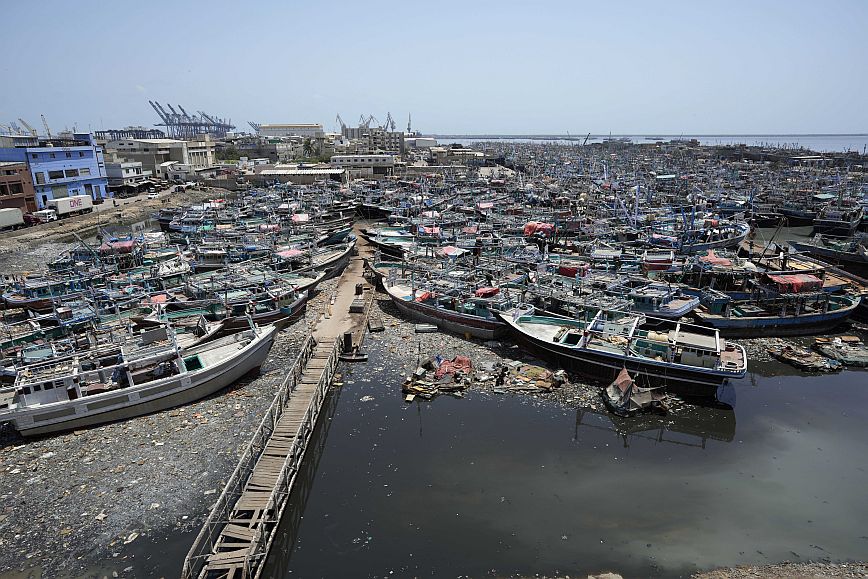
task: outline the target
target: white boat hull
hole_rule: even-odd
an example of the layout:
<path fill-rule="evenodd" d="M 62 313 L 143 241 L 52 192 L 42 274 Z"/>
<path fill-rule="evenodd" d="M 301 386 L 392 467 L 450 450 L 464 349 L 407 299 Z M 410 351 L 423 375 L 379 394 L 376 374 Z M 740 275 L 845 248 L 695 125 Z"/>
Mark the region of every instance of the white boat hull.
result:
<path fill-rule="evenodd" d="M 219 363 L 196 372 L 192 372 L 75 400 L 22 409 L 15 412 L 11 421 L 15 429 L 23 436 L 35 436 L 88 427 L 144 415 L 191 403 L 214 393 L 233 383 L 246 374 L 260 367 L 267 358 L 275 337 L 276 329 L 270 326 L 259 330 L 260 334 L 236 354 Z"/>

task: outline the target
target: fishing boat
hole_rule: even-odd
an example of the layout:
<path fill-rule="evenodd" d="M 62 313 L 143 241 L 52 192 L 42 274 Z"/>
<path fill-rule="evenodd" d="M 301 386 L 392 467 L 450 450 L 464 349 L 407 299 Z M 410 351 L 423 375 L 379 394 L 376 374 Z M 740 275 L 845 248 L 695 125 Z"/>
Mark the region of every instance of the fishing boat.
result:
<path fill-rule="evenodd" d="M 747 370 L 747 358 L 744 348 L 737 344 L 721 339 L 718 330 L 677 322 L 658 321 L 656 330 L 643 329 L 647 321 L 645 315 L 599 309 L 585 311 L 583 317 L 576 319 L 533 315 L 518 309 L 497 313 L 501 320 L 509 326 L 520 341 L 569 371 L 611 382 L 624 367 L 635 376 L 640 376 L 651 385 L 663 385 L 670 391 L 690 396 L 715 396 L 718 388 L 729 379 L 745 377 Z"/>
<path fill-rule="evenodd" d="M 683 294 L 680 288 L 658 283 L 652 283 L 647 285 L 633 289 L 626 295 L 632 304 L 631 311 L 639 312 L 651 315 L 656 318 L 669 319 L 678 319 L 689 314 L 700 305 L 699 297 Z"/>
<path fill-rule="evenodd" d="M 391 285 L 387 283 L 385 288 L 393 303 L 403 315 L 422 322 L 435 325 L 444 330 L 488 340 L 499 338 L 508 329 L 495 314 L 495 310 L 511 308 L 511 299 L 499 294 L 499 288 L 484 288 L 475 292 L 472 296 L 458 290 L 448 289 L 441 292 L 414 288 L 410 280 L 397 280 Z"/>
<path fill-rule="evenodd" d="M 13 386 L 0 391 L 0 422 L 10 422 L 15 430 L 26 437 L 87 427 L 151 413 L 186 404 L 217 392 L 263 364 L 274 341 L 276 329 L 270 326 L 262 328 L 256 327 L 183 350 L 163 328 L 157 328 L 138 344 L 122 346 L 119 355 L 100 360 L 97 364 L 82 364 L 77 357 L 28 366 L 19 371 Z"/>
<path fill-rule="evenodd" d="M 786 274 L 766 273 L 765 278 L 770 284 L 758 285 L 762 292 L 754 291 L 748 299 L 736 299 L 725 293 L 710 289 L 704 290 L 701 299 L 701 307 L 693 313 L 701 324 L 718 329 L 723 336 L 735 337 L 791 336 L 827 332 L 844 322 L 855 312 L 860 302 L 860 297 L 847 295 L 833 295 L 823 291 L 823 281 L 814 275 L 791 273 Z"/>
<path fill-rule="evenodd" d="M 863 208 L 859 206 L 848 208 L 835 207 L 830 205 L 822 208 L 813 222 L 814 233 L 838 236 L 849 236 L 853 234 L 861 223 L 863 215 Z"/>
<path fill-rule="evenodd" d="M 788 242 L 791 247 L 798 251 L 821 259 L 832 264 L 835 264 L 858 275 L 868 274 L 868 252 L 864 249 L 868 241 L 868 235 L 859 233 L 852 237 L 835 237 L 827 235 L 818 234 L 806 241 L 792 240 Z"/>

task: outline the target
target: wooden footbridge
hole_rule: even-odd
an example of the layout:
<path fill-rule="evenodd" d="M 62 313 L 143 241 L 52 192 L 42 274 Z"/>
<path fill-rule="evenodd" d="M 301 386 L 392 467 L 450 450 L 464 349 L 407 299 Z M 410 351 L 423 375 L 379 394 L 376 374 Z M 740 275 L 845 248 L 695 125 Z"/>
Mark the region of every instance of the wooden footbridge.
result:
<path fill-rule="evenodd" d="M 260 577 L 298 474 L 310 439 L 327 396 L 338 364 L 342 341 L 340 337 L 346 332 L 352 332 L 355 345 L 359 344 L 366 322 L 370 299 L 364 299 L 358 292 L 364 284 L 362 259 L 355 258 L 344 272 L 327 312 L 310 334 L 292 368 L 279 387 L 274 399 L 186 557 L 181 574 L 182 579 L 252 579 Z M 358 311 L 351 305 L 365 302 L 364 311 Z"/>
<path fill-rule="evenodd" d="M 309 336 L 290 373 L 285 379 L 244 454 L 217 501 L 186 559 L 181 576 L 185 578 L 256 578 L 269 550 L 301 464 L 306 447 L 331 384 L 338 361 L 338 339 L 318 342 Z"/>

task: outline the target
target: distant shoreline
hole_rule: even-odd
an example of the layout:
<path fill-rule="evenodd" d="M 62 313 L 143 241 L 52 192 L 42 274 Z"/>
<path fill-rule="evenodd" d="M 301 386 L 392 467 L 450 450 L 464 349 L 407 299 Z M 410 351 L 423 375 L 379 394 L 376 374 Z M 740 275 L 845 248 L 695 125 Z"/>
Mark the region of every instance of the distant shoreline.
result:
<path fill-rule="evenodd" d="M 742 137 L 749 138 L 772 137 L 776 138 L 785 137 L 868 137 L 868 133 L 813 133 L 773 134 L 670 134 L 659 133 L 639 134 L 597 134 L 591 133 L 590 138 L 594 139 L 607 138 L 639 137 L 648 138 L 687 138 L 691 137 L 708 138 L 735 138 Z M 575 134 L 530 134 L 526 135 L 518 134 L 433 134 L 432 138 L 459 138 L 463 139 L 484 138 L 511 139 L 515 138 L 528 139 L 538 139 L 542 138 L 551 139 L 557 138 L 568 139 L 584 139 L 585 135 Z"/>

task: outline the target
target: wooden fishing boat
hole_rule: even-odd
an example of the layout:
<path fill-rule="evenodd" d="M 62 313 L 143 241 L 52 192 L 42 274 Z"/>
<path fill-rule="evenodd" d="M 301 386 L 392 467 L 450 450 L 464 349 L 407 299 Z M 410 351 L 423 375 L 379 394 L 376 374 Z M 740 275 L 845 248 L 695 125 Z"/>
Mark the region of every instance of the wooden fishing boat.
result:
<path fill-rule="evenodd" d="M 19 372 L 13 387 L 0 391 L 0 421 L 11 423 L 14 429 L 26 437 L 87 427 L 155 412 L 186 404 L 212 394 L 231 384 L 249 372 L 257 370 L 265 361 L 275 338 L 276 328 L 254 328 L 184 350 L 171 339 L 165 340 L 167 333 L 157 333 L 139 347 L 123 346 L 118 357 L 96 367 L 81 365 L 77 358 L 29 366 Z"/>
<path fill-rule="evenodd" d="M 651 385 L 662 385 L 671 391 L 690 396 L 714 397 L 719 386 L 730 379 L 745 377 L 747 370 L 747 357 L 743 346 L 721 339 L 717 330 L 681 323 L 660 320 L 655 331 L 644 329 L 646 315 L 601 310 L 586 310 L 583 318 L 575 319 L 532 315 L 520 310 L 498 312 L 498 316 L 513 330 L 513 334 L 524 344 L 568 370 L 609 382 L 624 368 L 635 375 L 639 375 Z"/>
<path fill-rule="evenodd" d="M 392 301 L 402 314 L 412 319 L 435 325 L 444 330 L 488 340 L 496 339 L 505 333 L 507 327 L 495 314 L 496 310 L 511 308 L 511 301 L 497 293 L 488 296 L 470 297 L 456 291 L 447 291 L 440 293 L 413 288 L 410 280 L 399 280 L 394 284 L 385 288 Z"/>

